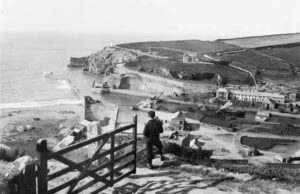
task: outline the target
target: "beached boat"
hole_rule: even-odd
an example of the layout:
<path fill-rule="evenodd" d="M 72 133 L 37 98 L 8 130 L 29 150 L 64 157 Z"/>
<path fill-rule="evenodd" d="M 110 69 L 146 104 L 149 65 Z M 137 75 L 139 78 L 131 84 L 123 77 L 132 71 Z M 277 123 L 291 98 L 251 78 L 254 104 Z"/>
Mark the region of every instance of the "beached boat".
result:
<path fill-rule="evenodd" d="M 150 99 L 146 99 L 148 100 L 142 101 L 139 103 L 130 107 L 133 110 L 139 110 L 149 112 L 147 111 L 155 110 L 154 106 L 154 102 Z"/>
<path fill-rule="evenodd" d="M 54 75 L 53 72 L 43 72 L 43 77 L 48 78 L 53 78 Z"/>
<path fill-rule="evenodd" d="M 110 88 L 107 83 L 108 82 L 100 83 L 96 83 L 94 80 L 91 91 L 95 93 L 103 94 L 108 93 L 110 93 Z"/>

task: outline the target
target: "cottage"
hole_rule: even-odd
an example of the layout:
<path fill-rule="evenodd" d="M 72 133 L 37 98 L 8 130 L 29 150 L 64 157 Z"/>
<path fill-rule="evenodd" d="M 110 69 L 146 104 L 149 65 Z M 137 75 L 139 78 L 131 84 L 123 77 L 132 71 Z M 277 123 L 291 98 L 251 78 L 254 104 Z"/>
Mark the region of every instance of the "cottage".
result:
<path fill-rule="evenodd" d="M 264 92 L 254 91 L 247 91 L 235 90 L 231 90 L 230 92 L 234 98 L 240 101 L 248 101 L 253 102 L 251 101 L 257 102 L 268 103 L 269 99 L 271 99 L 279 103 L 284 103 L 285 99 L 285 96 L 281 94 L 277 93 Z"/>
<path fill-rule="evenodd" d="M 216 96 L 218 99 L 227 101 L 229 97 L 229 91 L 225 88 L 219 88 L 216 92 Z"/>
<path fill-rule="evenodd" d="M 184 125 L 185 121 L 185 117 L 186 113 L 187 112 L 179 111 L 175 113 L 157 112 L 156 113 L 156 114 L 161 121 L 162 121 L 164 129 L 179 130 L 185 130 Z"/>

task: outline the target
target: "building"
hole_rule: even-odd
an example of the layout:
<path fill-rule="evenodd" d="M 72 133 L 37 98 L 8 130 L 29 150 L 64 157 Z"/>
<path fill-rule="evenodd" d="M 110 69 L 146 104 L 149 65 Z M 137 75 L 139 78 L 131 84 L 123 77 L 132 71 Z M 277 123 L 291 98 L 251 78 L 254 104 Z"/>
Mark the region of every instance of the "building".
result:
<path fill-rule="evenodd" d="M 158 118 L 162 121 L 164 129 L 177 130 L 184 130 L 185 118 L 186 112 L 180 111 L 179 111 L 175 113 L 159 112 L 157 110 L 156 114 Z"/>
<path fill-rule="evenodd" d="M 219 88 L 216 92 L 216 96 L 218 99 L 227 101 L 229 98 L 229 91 L 225 88 Z"/>
<path fill-rule="evenodd" d="M 182 60 L 184 64 L 185 63 L 196 62 L 200 60 L 198 59 L 197 55 L 199 55 L 195 52 L 187 52 L 189 53 L 184 53 L 183 56 Z"/>
<path fill-rule="evenodd" d="M 236 90 L 238 89 L 233 90 L 229 90 L 225 88 L 219 88 L 216 92 L 216 96 L 218 99 L 226 101 L 229 100 L 229 96 L 231 99 L 235 99 L 239 101 L 259 102 L 266 103 L 270 103 L 270 99 L 275 101 L 278 103 L 284 103 L 286 98 L 286 96 L 282 94 L 278 93 L 265 92 L 261 92 L 254 90 L 255 91 L 247 90 Z"/>
<path fill-rule="evenodd" d="M 263 92 L 255 91 L 251 91 L 231 90 L 230 92 L 232 96 L 232 98 L 234 98 L 240 101 L 258 102 L 267 103 L 269 102 L 269 99 L 275 100 L 278 103 L 284 103 L 285 101 L 285 95 L 284 95 L 277 93 Z"/>

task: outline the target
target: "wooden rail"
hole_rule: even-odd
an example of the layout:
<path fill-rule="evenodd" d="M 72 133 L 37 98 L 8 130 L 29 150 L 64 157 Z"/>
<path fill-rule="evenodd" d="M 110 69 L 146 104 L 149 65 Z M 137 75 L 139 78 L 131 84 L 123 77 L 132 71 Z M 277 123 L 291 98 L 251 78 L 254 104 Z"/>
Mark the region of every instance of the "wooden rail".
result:
<path fill-rule="evenodd" d="M 63 191 L 66 193 L 71 194 L 79 193 L 98 183 L 102 183 L 93 187 L 94 191 L 89 193 L 98 193 L 107 188 L 112 186 L 117 182 L 130 175 L 136 172 L 137 144 L 137 116 L 135 115 L 133 119 L 133 123 L 90 139 L 77 143 L 58 151 L 54 152 L 47 148 L 47 141 L 43 139 L 38 141 L 36 148 L 39 154 L 38 161 L 38 169 L 37 173 L 38 187 L 38 194 L 50 194 Z M 84 147 L 95 143 L 99 144 L 93 155 L 89 158 L 79 162 L 75 162 L 64 155 Z M 49 160 L 56 160 L 68 166 L 55 172 L 48 172 L 48 164 Z M 66 181 L 60 181 L 60 185 L 57 185 L 53 188 L 49 188 L 49 183 L 55 179 L 68 173 L 76 171 L 80 173 L 75 176 L 62 179 Z M 126 142 L 122 142 L 117 143 L 120 133 L 126 131 L 128 135 L 128 130 L 132 130 L 131 135 L 127 136 Z M 110 144 L 109 149 L 103 151 L 103 147 L 108 144 Z M 100 162 L 104 158 L 109 159 L 109 162 Z M 77 184 L 84 179 L 86 180 L 81 184 Z M 99 163 L 96 165 L 91 165 L 97 162 Z M 90 177 L 88 180 L 85 178 Z"/>

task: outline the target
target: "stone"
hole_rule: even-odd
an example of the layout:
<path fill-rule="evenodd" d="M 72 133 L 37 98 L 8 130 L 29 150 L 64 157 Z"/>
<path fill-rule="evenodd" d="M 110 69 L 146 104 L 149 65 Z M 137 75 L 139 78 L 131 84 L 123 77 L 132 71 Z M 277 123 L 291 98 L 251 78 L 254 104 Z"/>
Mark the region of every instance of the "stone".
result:
<path fill-rule="evenodd" d="M 193 149 L 198 150 L 203 148 L 201 147 L 205 144 L 203 142 L 199 142 L 198 138 L 194 138 L 190 141 L 189 146 L 192 150 Z"/>
<path fill-rule="evenodd" d="M 31 125 L 26 125 L 25 130 L 23 131 L 28 131 L 36 129 L 35 128 L 35 127 Z"/>
<path fill-rule="evenodd" d="M 24 156 L 22 157 L 21 157 L 15 160 L 12 164 L 15 168 L 17 168 L 19 172 L 24 172 L 26 166 L 29 165 L 34 164 L 35 161 L 29 156 Z"/>
<path fill-rule="evenodd" d="M 15 129 L 19 132 L 24 132 L 25 131 L 25 127 L 22 125 L 19 126 Z"/>

